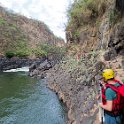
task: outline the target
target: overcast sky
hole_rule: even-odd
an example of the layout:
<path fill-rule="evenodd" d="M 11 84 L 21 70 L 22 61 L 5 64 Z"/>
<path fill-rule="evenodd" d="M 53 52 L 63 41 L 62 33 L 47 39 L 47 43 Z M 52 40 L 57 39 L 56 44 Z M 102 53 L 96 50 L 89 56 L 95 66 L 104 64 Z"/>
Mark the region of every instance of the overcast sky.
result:
<path fill-rule="evenodd" d="M 64 29 L 65 31 L 65 25 L 67 21 L 66 15 L 66 11 L 68 7 L 72 0 L 0 0 L 1 5 L 8 8 L 13 10 L 14 11 L 18 13 L 20 13 L 30 18 L 34 18 L 42 21 L 46 24 L 47 24 L 50 29 L 51 30 L 52 30 L 54 34 L 65 39 L 65 34 Z"/>

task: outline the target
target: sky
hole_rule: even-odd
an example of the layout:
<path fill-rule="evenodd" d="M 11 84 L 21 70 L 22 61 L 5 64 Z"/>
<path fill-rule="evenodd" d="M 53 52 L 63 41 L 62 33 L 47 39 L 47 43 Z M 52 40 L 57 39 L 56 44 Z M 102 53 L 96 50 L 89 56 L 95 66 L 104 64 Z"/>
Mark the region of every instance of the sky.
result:
<path fill-rule="evenodd" d="M 15 12 L 19 13 L 29 18 L 31 18 L 43 21 L 50 29 L 55 35 L 64 39 L 65 39 L 65 26 L 67 22 L 66 11 L 69 5 L 71 4 L 72 0 L 0 0 L 0 4 L 5 7 L 14 11 Z"/>

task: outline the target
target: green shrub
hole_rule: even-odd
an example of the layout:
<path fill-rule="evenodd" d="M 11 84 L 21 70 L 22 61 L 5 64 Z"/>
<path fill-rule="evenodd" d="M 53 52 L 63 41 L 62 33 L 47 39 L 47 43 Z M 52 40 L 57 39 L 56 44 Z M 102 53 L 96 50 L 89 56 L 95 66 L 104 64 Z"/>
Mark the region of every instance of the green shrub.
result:
<path fill-rule="evenodd" d="M 7 22 L 2 18 L 0 18 L 0 25 L 5 24 Z"/>
<path fill-rule="evenodd" d="M 122 79 L 123 84 L 124 83 L 124 79 Z"/>
<path fill-rule="evenodd" d="M 23 36 L 22 38 L 18 39 L 18 40 L 15 46 L 15 50 L 16 56 L 21 57 L 25 57 L 30 55 L 29 49 L 31 48 L 28 48 L 27 41 Z"/>
<path fill-rule="evenodd" d="M 109 11 L 109 20 L 110 26 L 112 26 L 117 22 L 119 15 L 117 10 L 113 9 Z"/>
<path fill-rule="evenodd" d="M 42 57 L 49 55 L 48 54 L 47 52 L 43 50 L 38 47 L 33 49 L 32 48 L 31 54 L 35 54 L 36 58 L 37 57 L 43 56 Z"/>
<path fill-rule="evenodd" d="M 17 29 L 16 25 L 14 24 L 9 24 L 9 25 L 11 29 L 16 31 Z"/>
<path fill-rule="evenodd" d="M 88 23 L 88 20 L 85 19 L 87 18 L 91 19 L 89 18 L 94 15 L 94 18 L 96 16 L 98 12 L 98 8 L 96 2 L 97 1 L 91 0 L 77 0 L 79 1 L 75 1 L 74 3 L 68 11 L 68 16 L 70 20 L 71 21 L 77 23 Z"/>
<path fill-rule="evenodd" d="M 107 1 L 101 0 L 76 0 L 78 1 L 74 1 L 74 2 L 70 7 L 67 12 L 68 18 L 68 27 L 72 26 L 76 28 L 78 28 L 80 26 L 94 23 L 98 17 L 103 15 L 106 9 L 107 3 Z"/>
<path fill-rule="evenodd" d="M 21 57 L 25 57 L 29 56 L 29 53 L 26 51 L 16 51 L 16 56 Z"/>
<path fill-rule="evenodd" d="M 80 34 L 80 32 L 79 31 L 75 31 L 74 33 L 74 37 L 77 38 L 79 38 Z"/>
<path fill-rule="evenodd" d="M 35 48 L 33 49 L 31 53 L 36 55 L 37 57 L 41 56 L 45 57 L 44 56 L 46 57 L 50 55 L 54 55 L 59 57 L 59 58 L 63 56 L 66 50 L 64 49 L 66 48 L 61 48 L 54 45 L 46 44 L 43 44 L 39 45 Z"/>
<path fill-rule="evenodd" d="M 15 56 L 15 53 L 13 51 L 9 51 L 5 53 L 5 55 L 7 58 L 11 58 Z"/>

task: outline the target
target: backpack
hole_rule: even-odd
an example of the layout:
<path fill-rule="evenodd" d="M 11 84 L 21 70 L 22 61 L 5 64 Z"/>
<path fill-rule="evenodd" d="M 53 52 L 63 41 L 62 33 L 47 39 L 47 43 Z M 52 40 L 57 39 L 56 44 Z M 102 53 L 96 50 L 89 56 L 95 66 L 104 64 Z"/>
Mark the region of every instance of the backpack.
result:
<path fill-rule="evenodd" d="M 118 82 L 117 83 L 121 85 L 119 86 L 115 86 L 110 84 L 106 84 L 106 88 L 108 88 L 108 87 L 115 91 L 117 93 L 119 93 L 123 98 L 124 96 L 124 84 L 117 80 L 114 80 L 114 82 Z"/>
<path fill-rule="evenodd" d="M 116 80 L 113 80 L 119 84 L 121 85 L 119 86 L 115 86 L 111 84 L 106 84 L 106 89 L 109 88 L 110 88 L 114 91 L 116 92 L 117 96 L 118 97 L 114 100 L 113 101 L 112 112 L 111 113 L 116 116 L 116 115 L 120 115 L 118 114 L 122 113 L 122 111 L 124 108 L 124 83 L 123 85 L 120 81 Z M 105 90 L 104 88 L 102 94 L 103 98 L 102 96 L 103 100 L 103 104 L 105 104 L 106 100 L 105 94 Z"/>

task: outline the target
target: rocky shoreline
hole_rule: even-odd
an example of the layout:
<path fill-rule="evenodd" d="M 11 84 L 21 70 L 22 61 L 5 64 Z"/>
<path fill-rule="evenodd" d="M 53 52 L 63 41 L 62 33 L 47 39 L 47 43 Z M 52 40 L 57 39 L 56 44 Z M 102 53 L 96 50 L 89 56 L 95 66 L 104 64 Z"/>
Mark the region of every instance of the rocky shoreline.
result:
<path fill-rule="evenodd" d="M 123 57 L 119 56 L 115 59 L 110 61 L 105 61 L 104 55 L 102 59 L 100 52 L 94 54 L 93 52 L 89 53 L 79 61 L 76 60 L 71 58 L 66 59 L 57 64 L 47 72 L 47 75 L 48 87 L 57 93 L 59 97 L 59 99 L 63 101 L 66 105 L 68 109 L 68 123 L 66 124 L 100 124 L 98 116 L 98 104 L 96 98 L 96 94 L 98 94 L 99 86 L 99 81 L 101 78 L 102 71 L 103 69 L 112 67 L 115 71 L 115 73 L 117 69 L 117 74 L 122 81 L 123 77 L 123 73 L 124 74 L 122 70 L 123 66 Z"/>
<path fill-rule="evenodd" d="M 101 71 L 105 68 L 107 63 L 102 61 L 98 61 L 100 56 L 100 54 L 99 53 L 95 53 L 95 54 L 91 52 L 86 55 L 79 61 L 72 57 L 66 57 L 60 61 L 56 60 L 55 58 L 51 60 L 49 59 L 36 59 L 32 60 L 24 58 L 14 58 L 10 59 L 4 58 L 0 58 L 0 71 L 20 67 L 22 67 L 26 65 L 30 66 L 29 71 L 29 76 L 41 79 L 45 77 L 48 83 L 47 86 L 52 90 L 58 95 L 60 100 L 66 105 L 68 112 L 68 120 L 67 124 L 99 124 L 98 118 L 98 105 L 96 100 L 96 96 L 98 89 L 98 81 L 100 77 L 101 73 Z M 119 68 L 121 64 L 115 64 L 117 65 L 113 67 Z M 110 66 L 112 66 L 109 61 Z M 112 63 L 114 63 L 114 59 Z"/>
<path fill-rule="evenodd" d="M 0 57 L 0 71 L 8 70 L 11 69 L 20 68 L 25 66 L 29 66 L 34 62 L 37 60 L 33 60 L 26 58 L 22 58 L 14 57 L 12 58 Z"/>
<path fill-rule="evenodd" d="M 59 99 L 63 101 L 63 103 L 65 103 L 68 109 L 68 124 L 93 124 L 96 118 L 96 114 L 98 111 L 96 102 L 95 97 L 95 92 L 93 88 L 95 86 L 88 86 L 85 84 L 84 86 L 84 82 L 78 82 L 74 79 L 76 74 L 72 74 L 67 72 L 66 71 L 61 69 L 61 67 L 58 67 L 56 70 L 55 68 L 50 70 L 48 74 L 47 72 L 48 87 L 57 93 L 59 97 Z"/>
<path fill-rule="evenodd" d="M 98 72 L 100 69 L 104 67 L 104 63 L 100 62 L 97 62 L 96 58 L 93 54 L 89 54 L 79 62 L 78 61 L 69 59 L 63 60 L 61 62 L 55 61 L 57 59 L 54 59 L 54 61 L 46 59 L 38 59 L 34 60 L 26 59 L 14 59 L 16 58 L 11 59 L 1 58 L 0 65 L 0 71 L 13 68 L 21 67 L 25 65 L 29 65 L 30 66 L 29 71 L 29 76 L 34 77 L 36 77 L 40 79 L 46 77 L 48 83 L 48 87 L 54 91 L 55 92 L 56 92 L 59 97 L 59 99 L 63 101 L 67 107 L 68 111 L 68 120 L 67 124 L 93 124 L 96 118 L 96 114 L 98 113 L 98 109 L 96 99 L 95 101 L 96 91 L 96 81 L 99 77 Z"/>
<path fill-rule="evenodd" d="M 12 58 L 0 57 L 0 71 L 3 71 L 13 69 L 24 67 L 28 66 L 29 68 L 30 66 L 30 76 L 34 76 L 36 74 L 32 74 L 31 71 L 31 70 L 35 71 L 33 70 L 39 67 L 38 66 L 42 63 L 46 63 L 46 59 L 47 58 L 38 58 L 34 59 L 24 58 L 14 57 Z M 48 61 L 47 65 L 48 64 L 49 63 Z M 45 64 L 41 65 L 44 66 L 44 65 Z M 48 66 L 51 67 L 48 65 L 46 66 Z"/>
<path fill-rule="evenodd" d="M 31 60 L 32 59 L 22 58 L 12 58 L 10 59 L 3 57 L 0 58 L 0 71 L 27 66 L 29 66 L 29 76 L 41 79 L 45 77 L 48 83 L 48 88 L 49 88 L 54 91 L 58 95 L 60 100 L 66 105 L 68 112 L 67 117 L 68 115 L 68 120 L 67 124 L 99 124 L 100 122 L 96 119 L 98 111 L 98 107 L 97 102 L 95 98 L 97 93 L 98 84 L 97 82 L 99 79 L 100 75 L 100 69 L 101 71 L 105 67 L 105 63 L 101 62 L 103 61 L 98 61 L 99 55 L 99 53 L 95 53 L 95 54 L 91 52 L 86 55 L 79 61 L 72 57 L 66 57 L 63 59 L 61 61 L 55 58 L 53 59 L 43 58 L 39 59 L 39 58 Z"/>
<path fill-rule="evenodd" d="M 97 60 L 98 55 L 94 55 L 93 53 L 88 53 L 90 54 L 87 54 L 86 58 L 84 58 L 79 62 L 77 62 L 74 58 L 73 60 L 69 58 L 69 59 L 62 60 L 60 63 L 56 64 L 55 65 L 55 66 L 50 68 L 46 70 L 44 70 L 43 66 L 40 66 L 30 73 L 34 73 L 35 71 L 35 77 L 41 78 L 42 77 L 43 78 L 45 76 L 47 80 L 49 88 L 56 92 L 59 97 L 59 99 L 63 101 L 67 107 L 68 111 L 68 120 L 67 124 L 92 124 L 95 122 L 98 111 L 98 108 L 96 98 L 97 88 L 98 86 L 97 82 L 100 76 L 100 72 L 98 71 L 102 70 L 105 66 L 103 62 Z M 45 73 L 45 74 L 43 77 L 43 73 Z M 43 65 L 43 64 L 44 63 L 40 64 Z"/>

